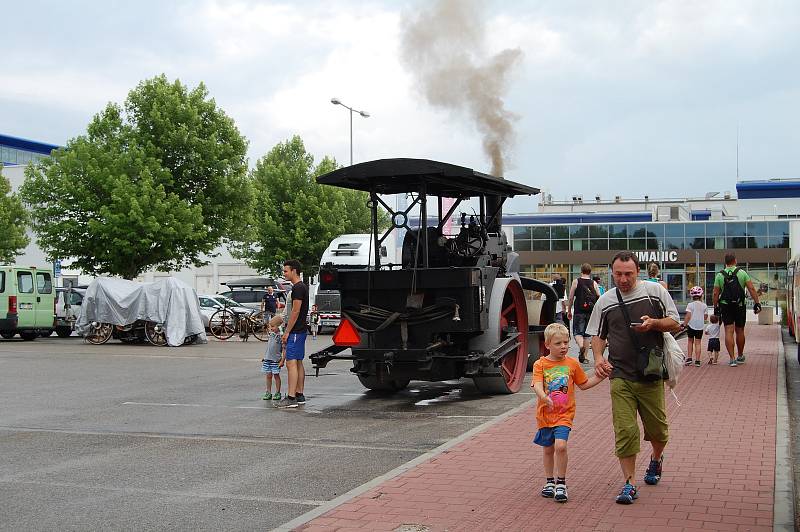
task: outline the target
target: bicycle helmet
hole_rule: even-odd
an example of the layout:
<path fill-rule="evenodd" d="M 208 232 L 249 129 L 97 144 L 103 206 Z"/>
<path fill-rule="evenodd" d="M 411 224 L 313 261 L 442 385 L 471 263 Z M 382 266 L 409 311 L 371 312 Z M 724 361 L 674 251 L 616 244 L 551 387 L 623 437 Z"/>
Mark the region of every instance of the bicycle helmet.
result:
<path fill-rule="evenodd" d="M 694 286 L 690 291 L 690 296 L 693 297 L 702 297 L 704 292 L 702 288 L 698 286 Z"/>

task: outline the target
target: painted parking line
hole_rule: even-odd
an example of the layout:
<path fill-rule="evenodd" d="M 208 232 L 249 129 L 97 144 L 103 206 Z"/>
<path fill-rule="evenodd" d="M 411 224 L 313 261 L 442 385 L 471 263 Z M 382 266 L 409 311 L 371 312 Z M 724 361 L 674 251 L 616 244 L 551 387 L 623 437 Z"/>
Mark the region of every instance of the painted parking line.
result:
<path fill-rule="evenodd" d="M 53 487 L 62 487 L 132 494 L 162 495 L 167 497 L 186 498 L 218 499 L 299 505 L 317 507 L 328 502 L 319 500 L 253 496 L 219 493 L 213 493 L 194 491 L 182 491 L 164 490 L 129 487 L 99 486 L 95 484 L 43 481 L 10 480 L 0 479 L 0 483 L 11 484 L 15 486 L 26 485 Z"/>
<path fill-rule="evenodd" d="M 17 432 L 24 432 L 97 436 L 108 436 L 171 440 L 187 440 L 207 442 L 248 443 L 270 445 L 285 445 L 303 447 L 347 449 L 372 450 L 394 452 L 425 453 L 431 449 L 427 446 L 411 447 L 349 443 L 341 443 L 310 440 L 249 437 L 240 437 L 206 434 L 187 434 L 161 433 L 92 430 L 84 430 L 49 428 L 17 426 L 0 426 L 0 431 Z"/>
<path fill-rule="evenodd" d="M 439 419 L 492 419 L 495 415 L 440 415 L 436 412 L 400 411 L 388 411 L 356 410 L 349 409 L 345 410 L 338 409 L 330 410 L 320 410 L 304 408 L 304 412 L 308 414 L 324 414 L 333 412 L 362 413 L 374 413 L 382 415 L 407 416 L 417 417 L 421 414 Z M 248 406 L 233 406 L 206 404 L 186 403 L 168 403 L 146 402 L 123 402 L 122 405 L 135 406 L 170 407 L 197 408 L 228 409 L 270 410 L 270 405 Z"/>

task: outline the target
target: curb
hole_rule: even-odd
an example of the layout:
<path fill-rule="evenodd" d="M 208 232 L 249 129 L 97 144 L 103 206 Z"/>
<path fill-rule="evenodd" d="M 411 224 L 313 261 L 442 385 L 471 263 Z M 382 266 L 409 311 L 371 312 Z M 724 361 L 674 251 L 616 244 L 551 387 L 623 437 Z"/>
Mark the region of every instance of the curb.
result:
<path fill-rule="evenodd" d="M 531 399 L 514 408 L 483 423 L 431 450 L 353 489 L 303 514 L 280 526 L 273 528 L 271 532 L 289 532 L 302 525 L 383 483 L 406 472 L 415 467 L 434 458 L 445 451 L 515 414 L 529 406 L 535 399 Z"/>
<path fill-rule="evenodd" d="M 773 531 L 794 531 L 794 499 L 793 468 L 791 458 L 791 442 L 787 387 L 786 359 L 782 333 L 782 328 L 778 326 L 777 330 L 779 349 L 778 347 L 777 366 L 776 443 L 773 516 Z"/>

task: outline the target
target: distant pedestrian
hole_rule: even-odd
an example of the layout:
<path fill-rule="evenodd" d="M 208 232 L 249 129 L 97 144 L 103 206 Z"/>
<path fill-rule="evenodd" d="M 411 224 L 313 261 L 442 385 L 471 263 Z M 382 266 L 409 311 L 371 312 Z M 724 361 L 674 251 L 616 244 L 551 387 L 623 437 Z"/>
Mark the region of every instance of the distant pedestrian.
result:
<path fill-rule="evenodd" d="M 725 329 L 725 343 L 730 359 L 729 366 L 734 367 L 745 362 L 744 348 L 746 339 L 745 334 L 746 311 L 745 296 L 745 287 L 754 301 L 753 310 L 756 315 L 761 311 L 759 297 L 747 272 L 737 266 L 736 256 L 732 253 L 727 253 L 725 257 L 725 268 L 716 274 L 714 284 L 712 300 L 714 307 L 714 313 L 720 317 Z M 734 358 L 737 351 L 739 356 Z"/>
<path fill-rule="evenodd" d="M 658 283 L 666 289 L 669 288 L 665 281 L 661 280 L 660 276 L 660 269 L 657 263 L 651 262 L 648 266 L 648 276 L 647 281 Z"/>
<path fill-rule="evenodd" d="M 308 288 L 301 279 L 302 267 L 299 261 L 292 259 L 284 262 L 283 269 L 284 278 L 292 283 L 291 298 L 287 303 L 291 303 L 288 313 L 288 318 L 282 338 L 285 345 L 285 356 L 283 360 L 287 367 L 288 378 L 287 395 L 277 404 L 277 408 L 294 408 L 307 402 L 304 393 L 305 371 L 303 364 L 305 354 L 305 342 L 307 334 L 307 315 L 309 307 L 309 295 Z"/>
<path fill-rule="evenodd" d="M 709 324 L 706 328 L 705 332 L 708 337 L 708 345 L 707 349 L 709 353 L 709 364 L 717 364 L 720 351 L 720 327 L 719 318 L 713 314 L 709 318 Z M 735 359 L 732 359 L 734 364 L 736 363 Z"/>
<path fill-rule="evenodd" d="M 700 286 L 695 286 L 689 291 L 693 301 L 687 305 L 684 319 L 682 325 L 687 330 L 688 342 L 688 357 L 685 362 L 687 366 L 693 363 L 696 366 L 701 366 L 702 339 L 705 323 L 705 319 L 708 308 L 706 304 L 702 301 L 703 295 L 703 290 Z"/>
<path fill-rule="evenodd" d="M 590 343 L 590 335 L 585 334 L 588 321 L 596 302 L 600 296 L 597 285 L 591 278 L 591 265 L 585 262 L 581 267 L 581 276 L 574 280 L 570 289 L 567 306 L 568 319 L 572 320 L 574 338 L 579 348 L 579 360 L 582 364 L 587 361 L 585 355 Z"/>
<path fill-rule="evenodd" d="M 566 482 L 567 458 L 567 442 L 572 426 L 576 408 L 574 386 L 586 391 L 604 379 L 596 375 L 588 379 L 582 368 L 574 359 L 567 357 L 570 343 L 569 331 L 563 324 L 553 323 L 545 327 L 544 338 L 549 354 L 535 362 L 533 368 L 532 386 L 538 398 L 536 418 L 537 422 L 537 432 L 533 443 L 543 447 L 543 458 L 546 482 L 541 492 L 542 497 L 554 498 L 556 502 L 567 502 L 568 496 Z"/>
<path fill-rule="evenodd" d="M 640 435 L 637 413 L 644 429 L 644 439 L 650 441 L 652 448 L 648 467 L 644 477 L 645 484 L 656 485 L 662 476 L 663 452 L 669 438 L 669 429 L 666 416 L 662 357 L 658 357 L 658 347 L 663 350 L 664 338 L 663 332 L 679 331 L 679 316 L 671 296 L 660 284 L 640 281 L 638 257 L 628 250 L 615 254 L 611 264 L 615 288 L 608 290 L 597 302 L 586 331 L 592 338 L 596 376 L 611 378 L 612 417 L 615 436 L 615 453 L 619 460 L 625 482 L 615 501 L 620 504 L 631 504 L 638 496 L 638 490 L 632 482 L 635 471 L 637 454 L 640 450 Z M 603 356 L 606 346 L 609 350 L 608 361 Z"/>
<path fill-rule="evenodd" d="M 601 277 L 598 275 L 596 275 L 592 277 L 593 280 L 596 284 L 598 288 L 599 295 L 600 295 L 604 294 L 606 290 L 604 285 L 602 283 Z"/>
<path fill-rule="evenodd" d="M 563 323 L 565 317 L 567 301 L 566 294 L 566 289 L 564 280 L 559 273 L 555 273 L 552 277 L 552 281 L 550 285 L 556 293 L 557 299 L 556 303 L 555 322 L 558 323 Z"/>
<path fill-rule="evenodd" d="M 309 319 L 312 336 L 313 340 L 317 340 L 318 329 L 319 331 L 320 316 L 317 305 L 315 304 L 311 306 L 311 311 L 309 315 Z"/>
<path fill-rule="evenodd" d="M 282 345 L 279 327 L 277 324 L 269 326 L 270 331 L 268 335 L 267 345 L 262 363 L 261 373 L 265 375 L 265 392 L 262 397 L 263 400 L 270 400 L 277 401 L 281 400 L 281 390 L 280 363 L 282 356 Z M 273 380 L 275 384 L 275 392 L 272 393 Z"/>
<path fill-rule="evenodd" d="M 269 321 L 276 313 L 277 309 L 277 300 L 272 286 L 268 286 L 264 295 L 261 302 L 261 311 L 265 313 L 265 321 Z"/>

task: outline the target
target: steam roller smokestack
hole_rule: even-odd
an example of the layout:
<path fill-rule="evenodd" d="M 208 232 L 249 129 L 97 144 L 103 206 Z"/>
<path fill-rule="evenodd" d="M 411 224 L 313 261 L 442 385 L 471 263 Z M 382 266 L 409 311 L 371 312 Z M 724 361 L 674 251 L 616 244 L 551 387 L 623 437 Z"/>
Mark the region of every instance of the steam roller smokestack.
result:
<path fill-rule="evenodd" d="M 501 227 L 502 213 L 502 207 L 501 209 L 502 202 L 500 197 L 495 195 L 486 195 L 486 206 L 487 226 L 486 228 L 488 233 L 499 233 Z"/>

